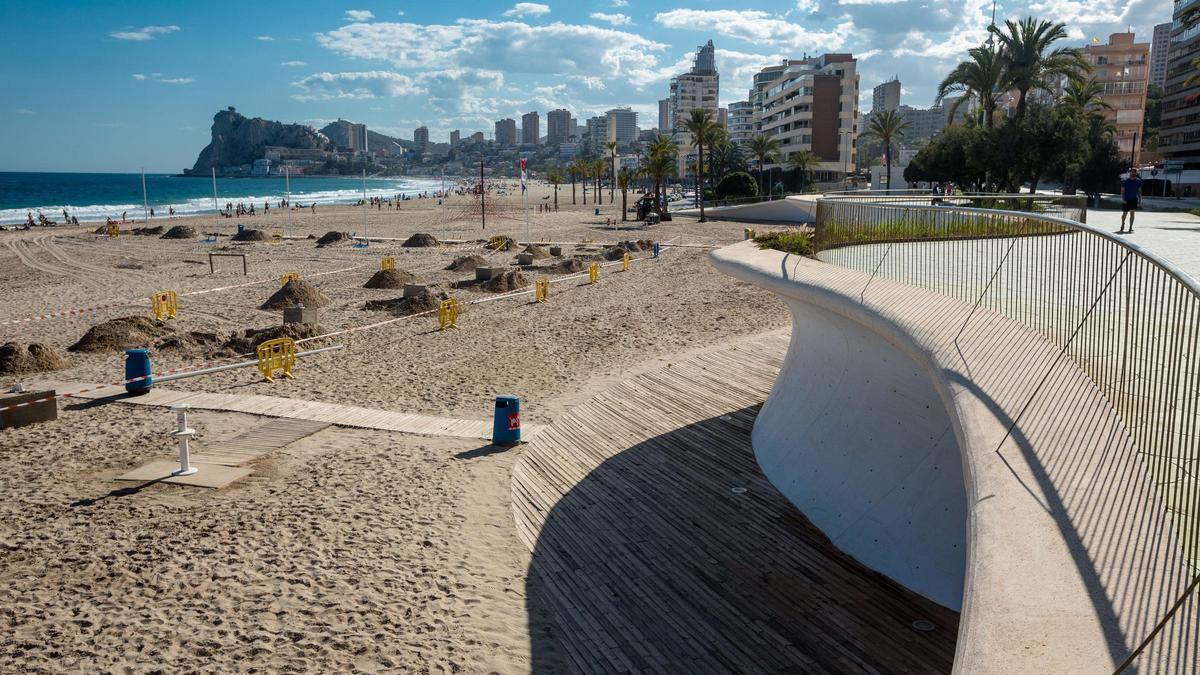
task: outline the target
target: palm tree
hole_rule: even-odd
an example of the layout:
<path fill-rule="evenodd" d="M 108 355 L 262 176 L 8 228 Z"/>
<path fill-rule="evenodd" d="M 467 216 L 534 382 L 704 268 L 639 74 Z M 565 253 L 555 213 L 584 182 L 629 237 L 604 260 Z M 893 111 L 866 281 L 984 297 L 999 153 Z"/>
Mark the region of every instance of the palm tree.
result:
<path fill-rule="evenodd" d="M 602 204 L 602 198 L 601 183 L 603 178 L 607 171 L 607 163 L 601 158 L 597 158 L 591 162 L 591 172 L 594 180 L 595 190 L 595 203 L 598 205 Z"/>
<path fill-rule="evenodd" d="M 642 171 L 654 181 L 655 209 L 659 214 L 663 216 L 662 201 L 662 187 L 666 181 L 676 173 L 678 146 L 669 136 L 659 135 L 648 147 L 647 154 L 642 163 Z"/>
<path fill-rule="evenodd" d="M 873 113 L 871 121 L 867 129 L 862 135 L 876 138 L 884 144 L 887 188 L 890 192 L 891 185 L 892 142 L 903 137 L 909 123 L 894 110 L 884 110 L 878 113 Z"/>
<path fill-rule="evenodd" d="M 692 145 L 697 148 L 697 194 L 699 201 L 700 213 L 699 222 L 706 222 L 703 193 L 704 173 L 704 150 L 705 144 L 711 142 L 719 126 L 713 119 L 710 111 L 704 108 L 694 108 L 684 123 L 684 129 L 692 136 Z"/>
<path fill-rule="evenodd" d="M 773 161 L 778 157 L 779 149 L 779 144 L 777 140 L 771 137 L 764 135 L 759 135 L 752 138 L 749 143 L 749 149 L 752 155 L 757 159 L 760 177 L 760 194 L 766 194 L 766 190 L 762 186 L 764 174 L 764 166 L 766 162 Z"/>
<path fill-rule="evenodd" d="M 551 169 L 546 175 L 547 180 L 552 183 L 554 190 L 554 195 L 553 199 L 554 209 L 557 213 L 558 207 L 558 202 L 557 195 L 559 186 L 563 181 L 563 175 L 559 169 Z"/>
<path fill-rule="evenodd" d="M 576 179 L 580 172 L 579 161 L 573 161 L 568 165 L 567 169 L 572 187 L 572 203 L 573 205 L 577 204 L 576 195 Z"/>
<path fill-rule="evenodd" d="M 622 221 L 627 221 L 627 192 L 634 180 L 634 175 L 623 167 L 618 173 L 616 178 L 616 182 L 622 194 Z"/>
<path fill-rule="evenodd" d="M 801 179 L 801 191 L 804 191 L 807 184 L 808 172 L 813 169 L 818 167 L 819 163 L 819 159 L 817 155 L 810 150 L 805 149 L 792 153 L 788 160 L 789 165 L 793 168 L 799 171 Z"/>
<path fill-rule="evenodd" d="M 1050 49 L 1054 42 L 1068 38 L 1064 23 L 1053 23 L 1028 17 L 1016 22 L 1006 19 L 1004 31 L 993 26 L 988 29 L 994 33 L 1000 44 L 999 56 L 1008 81 L 1018 94 L 1015 118 L 1022 119 L 1027 108 L 1028 94 L 1031 90 L 1046 90 L 1050 82 L 1061 76 L 1076 77 L 1090 69 L 1080 50 L 1073 48 Z"/>
<path fill-rule="evenodd" d="M 616 172 L 616 152 L 618 145 L 616 140 L 611 141 L 607 141 L 605 145 L 610 154 L 610 165 L 611 169 L 610 176 L 610 203 L 613 201 L 613 194 Z"/>
<path fill-rule="evenodd" d="M 983 126 L 987 129 L 993 128 L 993 114 L 999 97 L 1007 88 L 1007 81 L 1004 67 L 998 54 L 993 48 L 976 47 L 968 51 L 969 59 L 957 65 L 938 87 L 935 105 L 940 104 L 947 95 L 958 93 L 964 94 L 952 107 L 948 112 L 952 120 L 959 106 L 970 99 L 978 101 L 983 113 Z"/>
<path fill-rule="evenodd" d="M 1093 79 L 1073 78 L 1068 81 L 1061 100 L 1062 103 L 1081 113 L 1092 115 L 1103 115 L 1102 110 L 1113 110 L 1112 106 L 1103 99 L 1103 85 Z"/>

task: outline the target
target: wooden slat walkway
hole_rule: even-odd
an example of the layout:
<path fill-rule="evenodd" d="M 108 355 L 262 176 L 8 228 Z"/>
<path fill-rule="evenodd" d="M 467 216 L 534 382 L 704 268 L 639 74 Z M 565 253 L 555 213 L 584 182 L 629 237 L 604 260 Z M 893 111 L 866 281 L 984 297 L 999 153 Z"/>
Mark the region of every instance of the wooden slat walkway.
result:
<path fill-rule="evenodd" d="M 347 427 L 376 429 L 432 436 L 491 440 L 492 421 L 457 419 L 271 396 L 178 391 L 155 386 L 146 394 L 115 399 L 120 402 L 138 405 L 163 406 L 185 403 L 199 409 L 239 412 L 274 417 L 307 420 Z M 60 392 L 70 392 L 88 389 L 86 393 L 73 398 L 94 399 L 124 396 L 124 388 L 69 382 L 39 382 L 34 385 L 40 388 L 52 388 Z M 522 423 L 523 437 L 529 437 L 537 431 L 538 425 Z"/>
<path fill-rule="evenodd" d="M 202 447 L 191 455 L 193 461 L 200 464 L 219 464 L 229 466 L 242 466 L 267 454 L 318 432 L 331 425 L 326 422 L 287 418 L 280 418 L 272 420 L 232 438 L 211 448 Z"/>
<path fill-rule="evenodd" d="M 513 470 L 513 506 L 519 535 L 534 553 L 528 580 L 530 601 L 547 607 L 558 629 L 551 640 L 576 672 L 935 672 L 951 670 L 959 615 L 906 590 L 836 550 L 765 478 L 755 460 L 749 437 L 757 411 L 769 393 L 786 349 L 786 335 L 779 333 L 693 356 L 627 380 L 572 410 L 536 435 Z M 936 624 L 934 632 L 917 632 L 911 622 L 924 619 Z"/>

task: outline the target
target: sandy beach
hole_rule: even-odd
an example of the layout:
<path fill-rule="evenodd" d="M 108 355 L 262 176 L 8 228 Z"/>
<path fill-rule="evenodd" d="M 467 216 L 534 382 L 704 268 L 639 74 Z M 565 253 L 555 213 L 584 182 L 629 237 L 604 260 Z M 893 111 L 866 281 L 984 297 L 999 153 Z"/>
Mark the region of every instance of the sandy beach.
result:
<path fill-rule="evenodd" d="M 522 449 L 499 450 L 479 441 L 332 426 L 255 461 L 252 475 L 222 489 L 119 483 L 113 478 L 153 458 L 173 455 L 172 414 L 168 409 L 79 400 L 61 402 L 59 421 L 0 432 L 0 464 L 9 497 L 0 504 L 0 669 L 9 672 L 190 670 L 236 672 L 263 670 L 527 673 L 533 632 L 552 630 L 524 595 L 529 552 L 516 537 L 510 507 L 510 468 Z M 300 359 L 295 379 L 264 383 L 252 367 L 172 382 L 174 390 L 266 395 L 468 420 L 490 420 L 496 394 L 520 395 L 523 421 L 545 424 L 616 381 L 690 350 L 783 327 L 787 317 L 774 300 L 711 269 L 705 247 L 742 239 L 741 225 L 682 218 L 650 228 L 606 229 L 604 220 L 621 217 L 605 190 L 601 207 L 571 204 L 571 185 L 560 186 L 557 213 L 538 213 L 531 205 L 552 202 L 549 185 L 533 185 L 527 226 L 517 191 L 492 199 L 486 231 L 471 197 L 401 202 L 398 210 L 340 206 L 231 219 L 210 216 L 154 220 L 151 224 L 220 233 L 215 242 L 129 234 L 110 239 L 87 228 L 50 228 L 0 233 L 0 342 L 45 343 L 67 360 L 65 370 L 0 375 L 5 390 L 15 382 L 103 383 L 121 378 L 123 350 L 68 352 L 92 326 L 123 316 L 150 317 L 149 294 L 170 289 L 179 294 L 179 314 L 161 337 L 148 340 L 155 371 L 228 358 L 217 346 L 235 332 L 278 326 L 282 312 L 258 308 L 277 290 L 282 273 L 294 272 L 331 301 L 319 310 L 319 334 L 337 333 L 306 346 L 346 345 L 339 351 Z M 475 273 L 445 268 L 468 254 L 520 272 L 525 281 L 573 277 L 560 264 L 576 255 L 590 261 L 624 239 L 663 242 L 661 258 L 637 251 L 629 270 L 607 266 L 594 286 L 584 277 L 553 283 L 548 302 L 534 304 L 532 295 L 504 296 L 467 283 Z M 363 289 L 386 255 L 418 281 L 465 304 L 458 330 L 438 331 L 434 316 L 404 317 L 363 305 L 401 297 L 400 289 Z M 195 411 L 196 444 L 212 445 L 261 424 L 263 417 L 233 412 Z M 561 242 L 563 253 L 520 268 L 514 251 L 488 251 L 478 241 L 501 234 L 523 240 Z M 318 249 L 315 239 L 335 230 L 372 238 L 367 249 L 344 243 Z M 230 241 L 238 224 L 285 236 L 283 243 Z M 465 243 L 410 249 L 400 244 L 417 231 Z M 220 257 L 210 273 L 208 252 L 245 254 L 249 274 L 243 277 L 240 259 Z M 120 306 L 43 319 L 41 315 L 113 304 Z"/>

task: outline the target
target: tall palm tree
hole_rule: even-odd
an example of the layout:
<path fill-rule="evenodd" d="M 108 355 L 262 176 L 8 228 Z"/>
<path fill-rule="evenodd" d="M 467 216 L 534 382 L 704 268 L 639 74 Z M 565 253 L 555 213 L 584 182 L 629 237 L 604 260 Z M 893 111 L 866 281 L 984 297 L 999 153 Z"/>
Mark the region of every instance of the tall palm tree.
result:
<path fill-rule="evenodd" d="M 554 193 L 553 202 L 555 211 L 558 211 L 558 200 L 557 195 L 559 186 L 563 181 L 564 177 L 561 171 L 557 169 L 551 169 L 546 175 L 546 179 L 553 185 Z"/>
<path fill-rule="evenodd" d="M 595 203 L 598 205 L 602 204 L 602 195 L 601 186 L 602 180 L 607 171 L 607 164 L 603 158 L 597 158 L 591 162 L 591 171 L 594 182 L 595 190 Z"/>
<path fill-rule="evenodd" d="M 1098 114 L 1103 116 L 1102 110 L 1113 110 L 1113 107 L 1102 98 L 1103 92 L 1103 85 L 1093 79 L 1073 78 L 1068 81 L 1063 93 L 1061 102 L 1078 112 L 1093 115 Z"/>
<path fill-rule="evenodd" d="M 621 192 L 622 196 L 622 221 L 627 221 L 627 192 L 634 180 L 634 175 L 623 167 L 618 173 L 615 181 Z"/>
<path fill-rule="evenodd" d="M 871 121 L 867 129 L 862 135 L 876 138 L 884 144 L 885 152 L 885 167 L 888 190 L 892 189 L 891 176 L 892 152 L 892 142 L 903 137 L 909 123 L 894 110 L 884 110 L 878 113 L 873 113 Z"/>
<path fill-rule="evenodd" d="M 1015 117 L 1020 120 L 1024 116 L 1028 102 L 1028 93 L 1032 90 L 1046 90 L 1049 84 L 1060 76 L 1077 77 L 1090 70 L 1086 60 L 1078 49 L 1066 47 L 1051 50 L 1052 44 L 1067 37 L 1066 25 L 1027 17 L 1017 22 L 1006 20 L 1004 29 L 989 27 L 1000 43 L 999 56 L 1005 71 L 1006 78 L 1018 93 L 1018 98 Z"/>
<path fill-rule="evenodd" d="M 616 172 L 616 152 L 618 145 L 616 140 L 606 142 L 605 146 L 610 155 L 610 165 L 611 169 L 610 176 L 610 203 L 613 203 L 613 194 Z"/>
<path fill-rule="evenodd" d="M 669 136 L 659 135 L 648 147 L 647 154 L 642 163 L 642 171 L 654 182 L 655 208 L 659 215 L 663 215 L 662 202 L 662 188 L 666 181 L 677 173 L 677 160 L 678 146 Z"/>
<path fill-rule="evenodd" d="M 576 181 L 580 171 L 580 166 L 578 161 L 573 161 L 568 165 L 567 170 L 569 175 L 572 188 L 572 204 L 577 205 L 576 194 Z"/>
<path fill-rule="evenodd" d="M 993 126 L 993 114 L 997 104 L 997 99 L 1007 88 L 1007 78 L 1002 61 L 997 51 L 991 48 L 977 47 L 968 50 L 968 60 L 960 63 L 951 71 L 938 87 L 935 104 L 940 104 L 947 95 L 961 93 L 963 95 L 948 112 L 952 120 L 959 106 L 971 99 L 978 101 L 983 114 L 983 127 L 990 130 Z"/>
<path fill-rule="evenodd" d="M 763 188 L 764 167 L 766 162 L 775 160 L 778 156 L 780 146 L 777 140 L 771 137 L 764 135 L 757 135 L 751 139 L 748 146 L 751 153 L 756 159 L 758 163 L 760 186 L 760 194 L 767 194 L 765 188 Z"/>
<path fill-rule="evenodd" d="M 697 148 L 697 194 L 699 201 L 700 213 L 699 222 L 706 222 L 703 194 L 704 172 L 704 150 L 705 144 L 711 142 L 719 126 L 717 122 L 713 119 L 710 111 L 704 108 L 695 108 L 690 112 L 689 117 L 683 122 L 684 129 L 692 136 L 692 145 Z"/>
<path fill-rule="evenodd" d="M 808 172 L 813 169 L 818 167 L 820 161 L 817 155 L 810 150 L 804 149 L 791 154 L 788 160 L 788 164 L 793 168 L 799 171 L 801 179 L 801 191 L 804 191 L 807 184 Z"/>

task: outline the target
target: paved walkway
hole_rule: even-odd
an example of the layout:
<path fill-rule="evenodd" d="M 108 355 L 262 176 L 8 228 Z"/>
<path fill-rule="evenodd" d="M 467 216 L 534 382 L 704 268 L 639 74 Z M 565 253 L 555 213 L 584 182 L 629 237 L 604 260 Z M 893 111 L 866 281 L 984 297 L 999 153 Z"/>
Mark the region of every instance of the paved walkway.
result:
<path fill-rule="evenodd" d="M 433 436 L 491 440 L 492 421 L 468 420 L 396 412 L 386 410 L 260 395 L 246 395 L 177 391 L 156 386 L 147 394 L 128 397 L 122 387 L 103 387 L 94 384 L 55 382 L 38 382 L 34 386 L 39 389 L 54 389 L 59 392 L 96 388 L 75 398 L 96 399 L 112 398 L 115 402 L 154 406 L 169 406 L 179 403 L 187 403 L 194 408 L 245 413 L 276 417 L 309 420 L 347 427 L 366 428 Z M 525 424 L 522 430 L 525 436 L 533 434 L 538 428 L 534 425 Z"/>
<path fill-rule="evenodd" d="M 558 627 L 552 636 L 535 634 L 533 672 L 546 672 L 536 659 L 545 640 L 566 657 L 572 671 L 589 673 L 728 672 L 949 672 L 956 644 L 959 615 L 906 590 L 840 552 L 761 474 L 749 435 L 759 408 L 771 389 L 787 347 L 786 333 L 778 333 L 693 355 L 625 381 L 565 414 L 535 436 L 513 470 L 513 507 L 519 535 L 533 553 L 527 584 L 530 608 L 547 609 Z M 933 622 L 933 632 L 918 632 L 911 625 L 920 619 Z"/>
<path fill-rule="evenodd" d="M 1133 234 L 1124 235 L 1128 240 L 1141 246 L 1176 265 L 1195 279 L 1200 280 L 1200 218 L 1187 213 L 1151 212 L 1138 212 Z M 1087 216 L 1089 224 L 1116 232 L 1120 226 L 1120 211 L 1114 210 L 1103 211 L 1089 210 Z"/>

